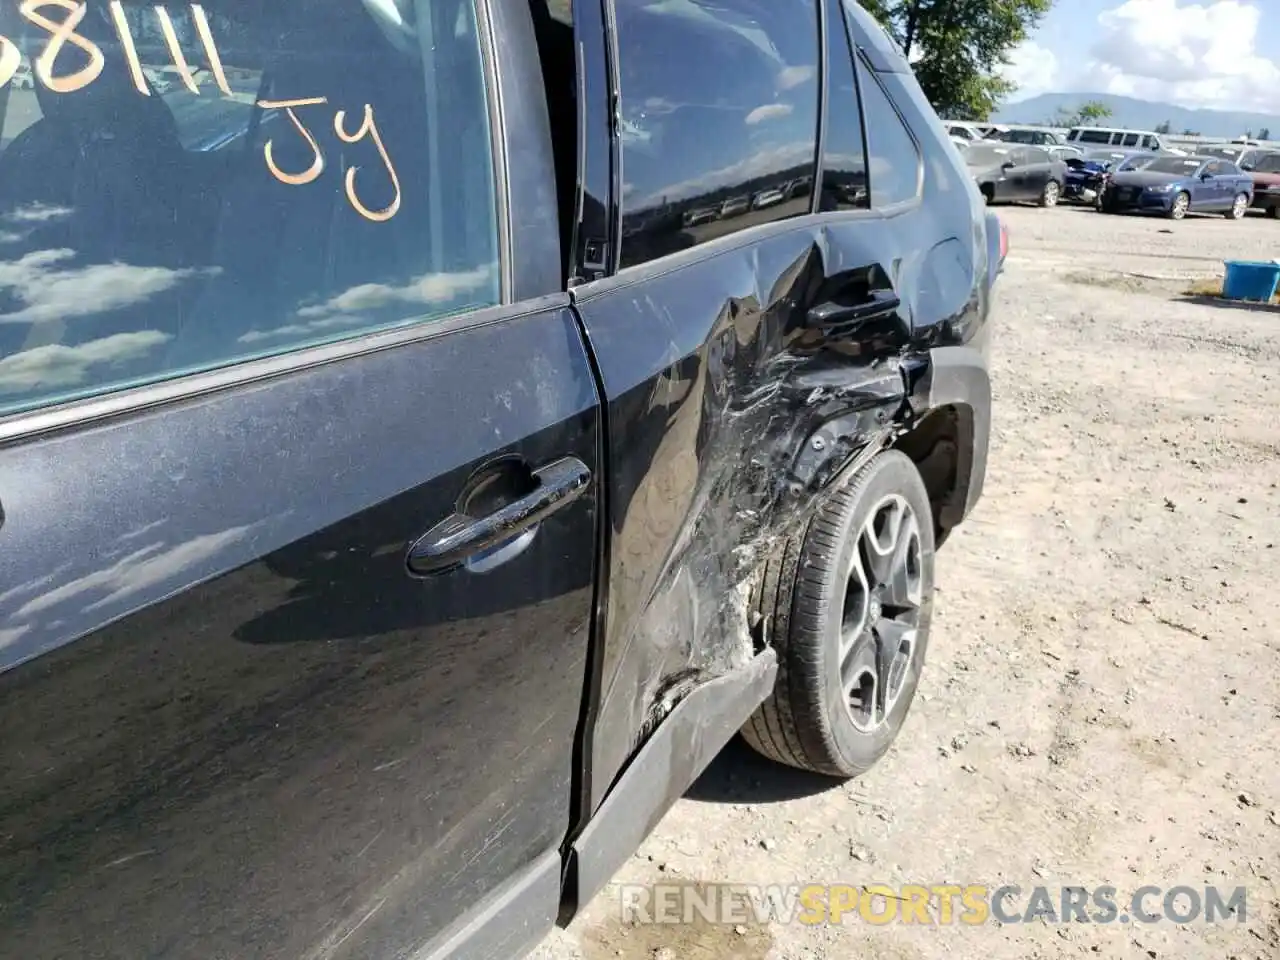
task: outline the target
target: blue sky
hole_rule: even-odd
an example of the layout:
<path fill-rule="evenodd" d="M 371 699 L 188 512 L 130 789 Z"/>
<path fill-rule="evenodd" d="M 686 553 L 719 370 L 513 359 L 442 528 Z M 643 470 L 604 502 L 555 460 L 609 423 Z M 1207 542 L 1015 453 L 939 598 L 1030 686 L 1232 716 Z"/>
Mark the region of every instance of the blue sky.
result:
<path fill-rule="evenodd" d="M 1280 113 L 1280 0 L 1056 0 L 1053 8 L 1030 39 L 1014 53 L 1007 75 L 1020 85 L 1015 100 L 1050 91 L 1101 91 L 1171 102 L 1188 107 L 1212 107 Z"/>

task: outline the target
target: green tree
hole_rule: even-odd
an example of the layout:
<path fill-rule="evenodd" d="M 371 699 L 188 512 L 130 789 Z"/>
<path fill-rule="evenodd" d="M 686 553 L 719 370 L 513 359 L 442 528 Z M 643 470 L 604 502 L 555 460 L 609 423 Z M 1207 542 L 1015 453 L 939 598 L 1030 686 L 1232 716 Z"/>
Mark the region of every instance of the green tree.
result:
<path fill-rule="evenodd" d="M 1170 120 L 1166 120 L 1157 125 L 1154 132 L 1161 134 L 1168 134 L 1172 132 Z"/>
<path fill-rule="evenodd" d="M 1257 139 L 1262 140 L 1269 140 L 1271 139 L 1269 127 L 1264 127 L 1259 130 Z"/>
<path fill-rule="evenodd" d="M 864 0 L 862 5 L 881 22 L 911 62 L 917 79 L 936 111 L 943 117 L 984 120 L 1016 87 L 999 74 L 1011 50 L 1024 39 L 1050 7 L 1052 0 Z"/>
<path fill-rule="evenodd" d="M 1047 120 L 1047 125 L 1062 127 L 1092 126 L 1112 116 L 1112 109 L 1100 101 L 1088 101 L 1074 109 L 1059 108 L 1055 116 Z"/>

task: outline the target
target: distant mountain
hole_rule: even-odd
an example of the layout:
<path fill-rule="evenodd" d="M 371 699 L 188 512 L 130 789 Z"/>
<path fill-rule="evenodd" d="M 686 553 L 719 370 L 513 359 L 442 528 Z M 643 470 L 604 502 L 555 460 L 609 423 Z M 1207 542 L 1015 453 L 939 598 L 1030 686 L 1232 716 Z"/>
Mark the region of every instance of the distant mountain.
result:
<path fill-rule="evenodd" d="M 1099 101 L 1110 107 L 1113 113 L 1102 125 L 1143 129 L 1153 129 L 1167 120 L 1174 135 L 1189 130 L 1204 136 L 1231 138 L 1241 136 L 1251 130 L 1255 136 L 1264 128 L 1270 128 L 1271 138 L 1280 139 L 1280 114 L 1269 115 L 1251 112 L 1185 108 L 1171 104 L 1101 93 L 1048 93 L 1007 104 L 993 115 L 993 121 L 1011 123 L 1046 123 L 1061 110 L 1073 111 L 1086 102 Z"/>

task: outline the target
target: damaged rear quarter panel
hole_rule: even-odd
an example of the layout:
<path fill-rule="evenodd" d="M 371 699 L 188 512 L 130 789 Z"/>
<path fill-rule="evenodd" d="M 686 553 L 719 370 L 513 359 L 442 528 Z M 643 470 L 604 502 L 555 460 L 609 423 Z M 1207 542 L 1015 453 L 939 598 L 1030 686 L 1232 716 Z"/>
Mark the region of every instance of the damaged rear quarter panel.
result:
<path fill-rule="evenodd" d="M 945 337 L 944 328 L 979 309 L 974 258 L 963 203 L 954 234 L 934 245 L 898 246 L 886 221 L 876 217 L 809 217 L 747 234 L 751 241 L 694 250 L 576 290 L 578 308 L 599 366 L 607 400 L 610 525 L 600 694 L 594 725 L 587 735 L 591 808 L 595 808 L 636 747 L 689 689 L 745 663 L 768 636 L 751 599 L 763 561 L 788 537 L 801 531 L 819 497 L 852 464 L 889 443 L 912 412 L 905 385 L 908 357 Z M 892 284 L 903 301 L 897 316 L 834 336 L 805 328 L 807 309 L 860 275 L 872 286 Z"/>

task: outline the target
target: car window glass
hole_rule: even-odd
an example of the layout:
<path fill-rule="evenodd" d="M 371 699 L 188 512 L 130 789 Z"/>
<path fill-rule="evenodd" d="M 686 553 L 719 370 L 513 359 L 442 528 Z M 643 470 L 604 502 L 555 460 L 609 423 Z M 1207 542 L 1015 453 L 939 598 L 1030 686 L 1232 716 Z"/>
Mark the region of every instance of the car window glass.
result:
<path fill-rule="evenodd" d="M 1128 147 L 1130 147 L 1138 145 L 1140 135 L 1135 133 L 1128 133 L 1123 136 L 1122 145 Z"/>
<path fill-rule="evenodd" d="M 493 304 L 499 296 L 493 174 L 480 48 L 470 0 L 318 0 L 314 3 L 224 3 L 168 8 L 169 23 L 147 2 L 127 0 L 121 7 L 92 3 L 68 42 L 32 82 L 0 91 L 0 415 Z M 0 7 L 0 30 L 29 66 L 58 41 L 7 3 Z"/>
<path fill-rule="evenodd" d="M 916 144 L 874 73 L 857 64 L 866 133 L 871 202 L 874 207 L 884 207 L 910 200 L 916 196 L 919 188 L 920 154 Z"/>
<path fill-rule="evenodd" d="M 1080 131 L 1077 139 L 1083 142 L 1101 144 L 1109 144 L 1112 135 L 1107 131 L 1101 130 L 1086 129 Z"/>
<path fill-rule="evenodd" d="M 1173 157 L 1160 157 L 1153 160 L 1143 169 L 1153 172 L 1173 174 L 1184 176 L 1192 176 L 1200 166 L 1201 161 L 1189 158 Z"/>
<path fill-rule="evenodd" d="M 1041 147 L 1035 146 L 1026 147 L 1024 154 L 1024 162 L 1031 164 L 1041 164 L 1050 162 L 1050 156 L 1047 150 Z"/>
<path fill-rule="evenodd" d="M 1015 148 L 1005 145 L 977 144 L 968 148 L 964 153 L 964 157 L 968 165 L 975 169 L 996 167 L 1009 160 Z"/>
<path fill-rule="evenodd" d="M 1221 161 L 1218 166 L 1217 175 L 1226 176 L 1237 176 L 1242 175 L 1242 171 L 1233 163 L 1228 161 Z"/>
<path fill-rule="evenodd" d="M 1280 173 L 1280 154 L 1269 154 L 1260 158 L 1255 164 L 1254 171 L 1261 173 Z"/>
<path fill-rule="evenodd" d="M 615 0 L 621 98 L 618 135 L 621 141 L 623 214 L 621 266 L 633 266 L 759 224 L 809 212 L 815 159 L 818 109 L 818 30 L 816 0 L 684 0 L 678 3 L 655 3 L 650 0 Z"/>
<path fill-rule="evenodd" d="M 870 204 L 868 189 L 865 147 L 859 98 L 855 80 L 853 55 L 846 32 L 840 29 L 827 30 L 828 44 L 828 90 L 821 198 L 821 210 L 868 208 Z M 952 127 L 967 132 L 967 128 Z"/>

